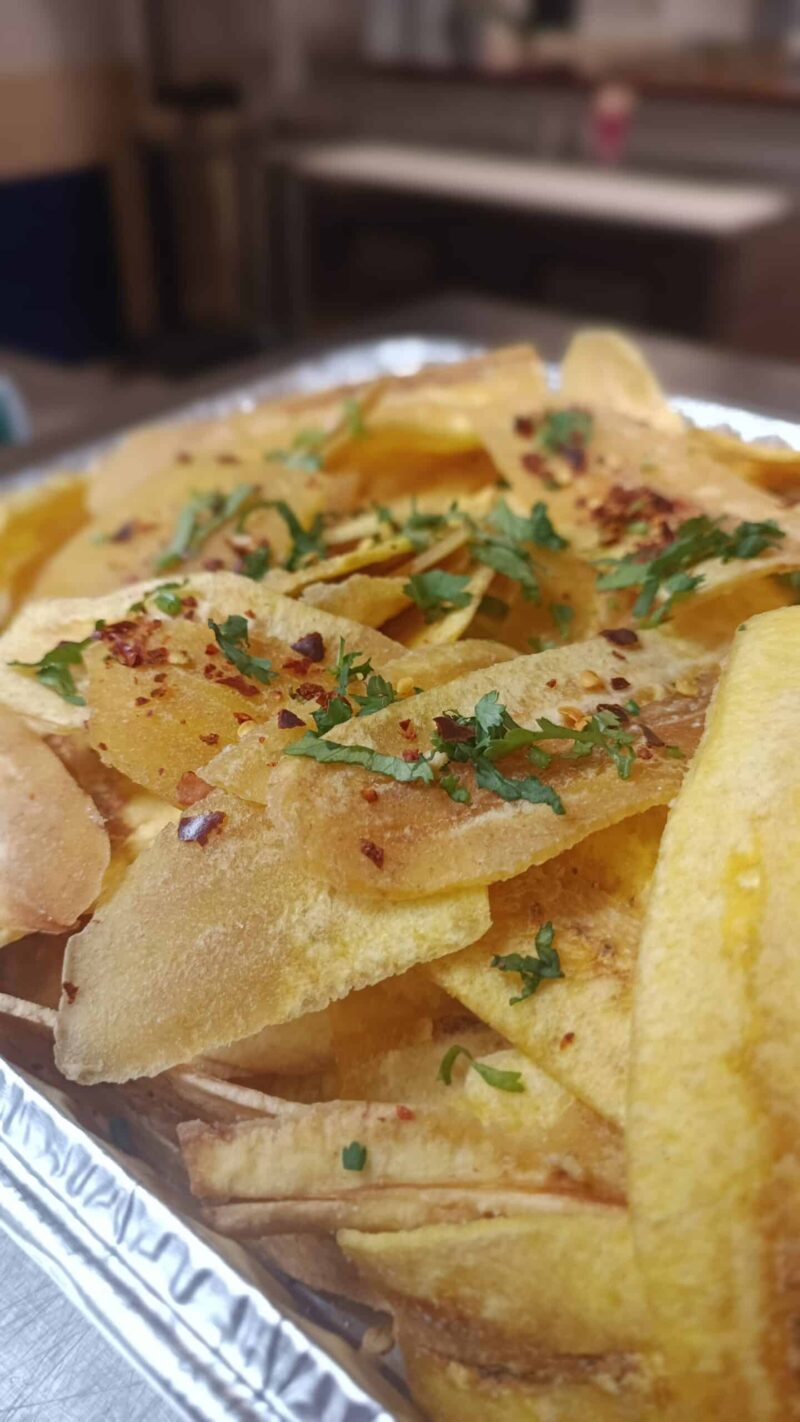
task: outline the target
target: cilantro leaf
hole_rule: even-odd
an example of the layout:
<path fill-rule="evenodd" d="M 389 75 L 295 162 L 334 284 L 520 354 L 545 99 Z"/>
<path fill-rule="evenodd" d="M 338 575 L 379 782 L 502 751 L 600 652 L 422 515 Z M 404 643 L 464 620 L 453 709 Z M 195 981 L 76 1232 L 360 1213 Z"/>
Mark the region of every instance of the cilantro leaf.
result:
<path fill-rule="evenodd" d="M 36 680 L 41 684 L 57 694 L 68 703 L 79 706 L 87 705 L 85 699 L 78 693 L 70 667 L 82 665 L 82 652 L 95 640 L 92 634 L 80 642 L 62 641 L 35 662 L 12 661 L 8 665 L 34 671 Z"/>
<path fill-rule="evenodd" d="M 558 815 L 565 815 L 565 808 L 559 795 L 552 787 L 547 785 L 536 776 L 510 778 L 503 775 L 491 761 L 481 758 L 476 763 L 476 780 L 479 787 L 492 791 L 505 801 L 514 801 L 523 800 L 533 804 L 546 804 Z"/>
<path fill-rule="evenodd" d="M 335 726 L 346 722 L 351 719 L 353 714 L 351 705 L 346 698 L 339 696 L 334 696 L 324 708 L 312 714 L 317 730 L 317 735 L 324 735 Z"/>
<path fill-rule="evenodd" d="M 392 684 L 376 673 L 368 678 L 365 696 L 356 695 L 352 698 L 360 708 L 360 716 L 366 716 L 376 713 L 397 700 L 395 689 Z"/>
<path fill-rule="evenodd" d="M 520 973 L 522 985 L 520 994 L 509 999 L 509 1005 L 516 1005 L 534 994 L 542 981 L 546 979 L 558 979 L 564 977 L 557 950 L 553 947 L 554 929 L 552 922 L 547 921 L 538 931 L 535 938 L 536 957 L 517 953 L 493 956 L 492 965 L 502 971 Z"/>
<path fill-rule="evenodd" d="M 440 775 L 438 783 L 455 802 L 467 804 L 471 803 L 471 796 L 468 789 L 454 773 L 450 772 Z"/>
<path fill-rule="evenodd" d="M 520 1093 L 526 1090 L 520 1071 L 504 1071 L 477 1060 L 467 1048 L 459 1044 L 453 1044 L 445 1054 L 438 1070 L 437 1079 L 448 1086 L 452 1084 L 452 1073 L 455 1062 L 461 1055 L 466 1056 L 470 1068 L 476 1071 L 490 1087 L 512 1093 Z"/>
<path fill-rule="evenodd" d="M 572 622 L 574 617 L 574 609 L 571 605 L 564 603 L 550 603 L 549 609 L 562 643 L 568 639 Z"/>
<path fill-rule="evenodd" d="M 487 523 L 512 542 L 530 542 L 557 552 L 568 546 L 567 540 L 557 533 L 549 517 L 546 505 L 543 501 L 537 501 L 528 516 L 522 516 L 513 511 L 504 500 L 499 500 L 487 518 Z"/>
<path fill-rule="evenodd" d="M 362 407 L 359 401 L 351 396 L 343 401 L 343 420 L 350 438 L 363 438 L 367 432 L 364 420 Z"/>
<path fill-rule="evenodd" d="M 774 547 L 785 537 L 785 533 L 773 519 L 762 522 L 745 521 L 729 532 L 722 528 L 720 519 L 713 520 L 704 514 L 681 522 L 668 544 L 648 559 L 639 551 L 617 559 L 603 559 L 597 585 L 599 590 L 639 589 L 632 614 L 649 626 L 657 626 L 671 613 L 676 603 L 692 594 L 703 583 L 704 575 L 688 571 L 714 559 L 727 561 L 753 558 Z"/>
<path fill-rule="evenodd" d="M 474 559 L 482 564 L 520 584 L 525 599 L 537 603 L 540 599 L 539 586 L 530 555 L 523 549 L 508 542 L 479 533 L 470 544 L 470 550 Z"/>
<path fill-rule="evenodd" d="M 337 682 L 337 692 L 341 697 L 346 696 L 350 680 L 358 678 L 365 679 L 373 674 L 373 669 L 369 658 L 357 665 L 357 659 L 363 655 L 360 651 L 345 652 L 345 643 L 344 638 L 340 636 L 337 660 L 331 671 Z"/>
<path fill-rule="evenodd" d="M 264 456 L 266 460 L 280 462 L 291 468 L 295 468 L 307 472 L 318 472 L 323 466 L 321 448 L 326 438 L 326 431 L 315 427 L 311 427 L 298 431 L 288 449 L 273 449 L 266 451 Z"/>
<path fill-rule="evenodd" d="M 342 1166 L 346 1170 L 359 1172 L 363 1170 L 367 1159 L 367 1148 L 357 1141 L 353 1141 L 341 1150 Z"/>
<path fill-rule="evenodd" d="M 608 755 L 616 767 L 619 777 L 625 780 L 629 779 L 635 760 L 632 734 L 624 729 L 612 711 L 602 710 L 591 716 L 586 725 L 581 729 L 559 725 L 544 717 L 538 719 L 538 738 L 544 740 L 569 739 L 572 743 L 570 750 L 564 753 L 568 759 L 578 759 L 591 754 L 596 749 Z"/>
<path fill-rule="evenodd" d="M 500 621 L 504 619 L 508 614 L 510 610 L 509 604 L 504 600 L 492 595 L 484 595 L 479 603 L 478 612 L 483 615 L 493 620 Z"/>
<path fill-rule="evenodd" d="M 568 457 L 569 452 L 575 450 L 584 450 L 592 435 L 593 429 L 593 417 L 588 411 L 575 407 L 552 410 L 546 414 L 538 428 L 537 434 L 538 442 L 546 451 Z"/>
<path fill-rule="evenodd" d="M 285 522 L 292 540 L 292 546 L 284 565 L 288 571 L 294 571 L 307 560 L 315 560 L 325 558 L 326 550 L 323 535 L 324 520 L 322 514 L 317 514 L 308 529 L 303 527 L 292 508 L 283 500 L 270 501 L 270 506 L 275 508 Z"/>
<path fill-rule="evenodd" d="M 217 643 L 225 658 L 231 663 L 244 675 L 254 679 L 265 685 L 270 683 L 275 677 L 270 659 L 253 657 L 248 651 L 249 631 L 247 619 L 239 615 L 230 615 L 222 625 L 209 618 L 208 625 L 213 632 Z"/>
<path fill-rule="evenodd" d="M 451 611 L 469 606 L 472 596 L 468 589 L 469 575 L 453 574 L 441 569 L 433 569 L 426 572 L 412 575 L 403 588 L 404 593 L 411 597 L 423 613 L 426 623 L 434 621 Z"/>
<path fill-rule="evenodd" d="M 212 535 L 228 522 L 241 514 L 249 502 L 253 501 L 258 495 L 258 486 L 244 483 L 227 494 L 222 490 L 197 491 L 180 512 L 172 538 L 166 548 L 154 561 L 155 571 L 164 571 L 178 565 L 197 553 Z"/>
<path fill-rule="evenodd" d="M 342 745 L 320 738 L 312 732 L 308 732 L 300 739 L 284 749 L 282 754 L 311 758 L 322 763 L 358 765 L 366 769 L 404 783 L 420 781 L 429 784 L 433 783 L 434 775 L 428 760 L 423 757 L 415 761 L 406 761 L 400 757 L 383 754 L 368 747 L 356 745 Z"/>
<path fill-rule="evenodd" d="M 261 581 L 270 567 L 271 557 L 270 550 L 265 544 L 246 553 L 241 561 L 240 574 L 254 581 Z"/>
<path fill-rule="evenodd" d="M 187 579 L 164 583 L 144 595 L 142 599 L 131 605 L 129 609 L 130 612 L 145 613 L 147 600 L 151 599 L 156 607 L 167 615 L 172 616 L 179 616 L 183 609 L 183 600 L 175 590 L 186 586 Z"/>

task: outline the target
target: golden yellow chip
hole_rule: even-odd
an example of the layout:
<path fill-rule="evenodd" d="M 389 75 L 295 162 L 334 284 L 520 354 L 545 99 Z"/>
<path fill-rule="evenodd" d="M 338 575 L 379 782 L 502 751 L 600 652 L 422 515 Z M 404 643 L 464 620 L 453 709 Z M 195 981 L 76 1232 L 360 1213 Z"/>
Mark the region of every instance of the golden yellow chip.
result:
<path fill-rule="evenodd" d="M 561 367 L 560 398 L 567 405 L 607 408 L 654 427 L 669 430 L 682 430 L 683 419 L 669 404 L 654 373 L 636 346 L 615 330 L 582 330 L 572 340 L 563 358 Z"/>
<path fill-rule="evenodd" d="M 66 1076 L 83 1081 L 122 1080 L 158 1072 L 279 1023 L 316 1011 L 344 994 L 472 941 L 489 926 L 486 891 L 471 890 L 401 905 L 356 899 L 319 885 L 287 850 L 285 840 L 260 811 L 217 793 L 185 812 L 177 830 L 170 825 L 131 867 L 117 894 L 68 945 L 64 974 L 74 990 L 62 999 L 57 1038 L 57 1062 Z"/>

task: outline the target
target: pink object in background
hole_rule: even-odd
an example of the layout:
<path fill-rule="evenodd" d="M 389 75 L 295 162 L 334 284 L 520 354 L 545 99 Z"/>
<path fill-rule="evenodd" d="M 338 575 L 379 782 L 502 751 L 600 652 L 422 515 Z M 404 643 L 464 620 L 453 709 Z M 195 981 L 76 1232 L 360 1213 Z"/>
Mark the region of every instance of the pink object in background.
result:
<path fill-rule="evenodd" d="M 627 147 L 637 100 L 634 91 L 622 85 L 609 83 L 600 87 L 593 96 L 589 117 L 588 142 L 591 155 L 599 162 L 609 165 L 617 164 L 624 158 Z"/>

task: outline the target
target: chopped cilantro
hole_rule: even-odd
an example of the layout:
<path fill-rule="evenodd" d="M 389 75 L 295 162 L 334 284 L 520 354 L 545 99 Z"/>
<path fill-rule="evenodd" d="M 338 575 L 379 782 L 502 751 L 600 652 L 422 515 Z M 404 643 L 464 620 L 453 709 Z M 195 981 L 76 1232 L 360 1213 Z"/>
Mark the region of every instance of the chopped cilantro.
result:
<path fill-rule="evenodd" d="M 346 1170 L 359 1172 L 363 1170 L 367 1159 L 367 1148 L 357 1141 L 353 1141 L 341 1150 L 342 1166 Z"/>
<path fill-rule="evenodd" d="M 404 783 L 419 781 L 430 784 L 434 779 L 433 771 L 427 759 L 423 757 L 415 761 L 406 761 L 400 757 L 383 754 L 368 747 L 356 745 L 342 745 L 320 738 L 312 732 L 307 732 L 303 737 L 284 749 L 283 754 L 311 758 L 322 763 L 353 764 Z"/>
<path fill-rule="evenodd" d="M 520 973 L 522 988 L 520 994 L 509 999 L 509 1005 L 516 1005 L 534 994 L 541 982 L 546 979 L 558 979 L 564 977 L 557 950 L 553 947 L 554 929 L 552 922 L 547 921 L 538 931 L 535 938 L 536 956 L 515 953 L 493 956 L 491 965 L 502 971 Z"/>
<path fill-rule="evenodd" d="M 549 609 L 562 643 L 568 639 L 572 622 L 574 617 L 574 609 L 571 605 L 564 603 L 550 603 Z"/>
<path fill-rule="evenodd" d="M 532 804 L 546 804 L 558 815 L 566 814 L 563 803 L 557 792 L 534 775 L 510 778 L 506 776 L 489 760 L 479 759 L 476 763 L 476 781 L 479 787 L 489 790 L 506 801 L 524 800 Z"/>
<path fill-rule="evenodd" d="M 433 622 L 452 610 L 468 607 L 472 597 L 468 589 L 469 575 L 453 574 L 441 569 L 433 569 L 426 572 L 412 575 L 402 590 L 412 598 L 423 613 L 426 622 Z"/>
<path fill-rule="evenodd" d="M 362 407 L 359 401 L 352 396 L 344 400 L 342 418 L 350 438 L 363 438 L 366 434 L 366 426 L 364 420 Z"/>
<path fill-rule="evenodd" d="M 373 669 L 369 658 L 357 665 L 358 658 L 364 655 L 359 651 L 345 652 L 345 643 L 344 638 L 340 636 L 337 660 L 331 671 L 337 682 L 337 691 L 340 696 L 346 696 L 350 680 L 357 678 L 365 679 L 373 674 Z"/>
<path fill-rule="evenodd" d="M 395 690 L 391 683 L 378 674 L 372 674 L 367 681 L 365 696 L 354 694 L 352 698 L 360 708 L 360 716 L 367 716 L 376 713 L 392 703 L 397 699 Z"/>
<path fill-rule="evenodd" d="M 280 462 L 291 468 L 295 468 L 307 472 L 318 472 L 323 466 L 321 448 L 327 436 L 324 430 L 314 427 L 299 430 L 288 449 L 272 449 L 265 452 L 264 459 L 271 461 Z"/>
<path fill-rule="evenodd" d="M 624 709 L 631 715 L 635 716 L 639 714 L 641 709 L 639 704 L 633 699 L 629 699 L 624 705 Z"/>
<path fill-rule="evenodd" d="M 537 603 L 540 598 L 539 584 L 529 548 L 531 544 L 557 551 L 566 547 L 566 541 L 555 531 L 543 501 L 536 502 L 528 516 L 518 515 L 502 498 L 497 503 L 489 515 L 483 528 L 475 527 L 469 550 L 477 561 L 520 584 L 524 598 Z"/>
<path fill-rule="evenodd" d="M 591 437 L 593 429 L 593 417 L 588 411 L 578 408 L 553 409 L 545 415 L 538 427 L 537 436 L 539 444 L 548 452 L 563 455 L 573 449 L 583 450 Z"/>
<path fill-rule="evenodd" d="M 248 504 L 257 497 L 258 487 L 251 484 L 242 484 L 227 494 L 220 490 L 213 490 L 196 492 L 180 512 L 172 538 L 166 549 L 156 557 L 154 564 L 156 571 L 164 571 L 178 565 L 197 553 L 212 535 L 231 520 L 242 514 Z"/>
<path fill-rule="evenodd" d="M 78 693 L 71 669 L 74 666 L 82 665 L 82 655 L 84 650 L 95 638 L 91 635 L 79 642 L 62 641 L 35 662 L 11 661 L 9 665 L 34 671 L 36 680 L 41 684 L 57 694 L 68 703 L 79 706 L 87 705 L 85 699 Z"/>
<path fill-rule="evenodd" d="M 175 581 L 162 584 L 145 594 L 142 599 L 130 605 L 129 612 L 145 613 L 147 599 L 151 599 L 156 607 L 167 615 L 172 616 L 177 616 L 181 614 L 183 607 L 183 600 L 175 590 L 186 586 L 187 580 Z"/>
<path fill-rule="evenodd" d="M 217 643 L 225 658 L 231 663 L 244 675 L 252 678 L 266 685 L 274 679 L 276 675 L 268 658 L 255 658 L 247 650 L 249 639 L 248 619 L 239 615 L 231 615 L 221 625 L 209 618 L 208 625 L 214 634 Z"/>
<path fill-rule="evenodd" d="M 317 730 L 317 735 L 324 735 L 336 725 L 342 724 L 351 719 L 353 714 L 351 705 L 346 698 L 339 696 L 334 696 L 324 708 L 312 714 Z"/>
<path fill-rule="evenodd" d="M 468 789 L 455 774 L 449 772 L 439 776 L 439 784 L 449 796 L 453 800 L 459 803 L 471 804 L 471 796 Z"/>
<path fill-rule="evenodd" d="M 436 1078 L 448 1086 L 452 1084 L 452 1073 L 455 1062 L 461 1054 L 466 1057 L 470 1068 L 476 1071 L 490 1087 L 512 1093 L 520 1093 L 526 1090 L 520 1071 L 504 1071 L 477 1060 L 467 1048 L 459 1044 L 455 1044 L 445 1053 Z"/>
<path fill-rule="evenodd" d="M 241 561 L 240 574 L 254 581 L 261 581 L 270 567 L 271 555 L 268 546 L 263 545 L 246 553 Z"/>
<path fill-rule="evenodd" d="M 322 514 L 317 514 L 308 529 L 304 528 L 291 507 L 283 500 L 271 501 L 270 506 L 275 508 L 285 522 L 292 540 L 292 546 L 284 565 L 290 571 L 295 570 L 307 560 L 324 559 L 326 551 L 323 535 L 324 522 Z"/>
<path fill-rule="evenodd" d="M 720 521 L 700 515 L 683 522 L 676 530 L 671 542 L 649 559 L 636 552 L 617 559 L 603 559 L 597 585 L 601 591 L 630 588 L 639 590 L 632 614 L 649 626 L 657 626 L 670 614 L 676 603 L 695 592 L 703 581 L 703 573 L 695 574 L 688 571 L 713 559 L 727 561 L 753 558 L 778 544 L 786 535 L 774 520 L 741 523 L 731 532 L 724 530 Z"/>

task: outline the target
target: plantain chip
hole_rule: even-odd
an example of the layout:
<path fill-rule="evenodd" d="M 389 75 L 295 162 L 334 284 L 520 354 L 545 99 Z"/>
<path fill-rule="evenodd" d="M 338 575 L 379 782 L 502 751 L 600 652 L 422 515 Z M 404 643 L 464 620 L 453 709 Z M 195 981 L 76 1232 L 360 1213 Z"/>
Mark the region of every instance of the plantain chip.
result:
<path fill-rule="evenodd" d="M 594 831 L 672 799 L 682 776 L 682 760 L 669 758 L 663 750 L 636 761 L 629 779 L 621 779 L 612 763 L 600 754 L 551 764 L 544 777 L 561 795 L 565 813 L 557 814 L 550 804 L 505 799 L 475 784 L 471 766 L 454 766 L 472 796 L 471 804 L 456 803 L 434 784 L 404 783 L 357 766 L 291 757 L 280 762 L 268 780 L 269 811 L 322 877 L 362 893 L 405 897 L 466 884 L 508 879 L 559 854 Z M 336 727 L 326 739 L 342 746 L 358 745 L 399 757 L 411 746 L 423 754 L 430 748 L 434 717 L 453 711 L 469 716 L 481 697 L 494 691 L 516 722 L 531 728 L 542 715 L 561 721 L 563 708 L 580 719 L 608 700 L 613 679 L 621 674 L 629 685 L 624 695 L 643 701 L 658 695 L 646 708 L 647 730 L 687 755 L 699 739 L 715 658 L 686 644 L 650 633 L 628 646 L 627 653 L 604 637 L 513 661 L 471 674 L 374 715 Z M 361 849 L 366 839 L 384 851 L 380 871 Z M 529 761 L 511 756 L 502 764 L 530 774 Z"/>
<path fill-rule="evenodd" d="M 6 622 L 27 595 L 40 570 L 57 552 L 60 546 L 86 522 L 86 481 L 81 475 L 55 475 L 42 482 L 9 494 L 0 501 L 0 625 Z"/>
<path fill-rule="evenodd" d="M 101 818 L 90 799 L 73 780 L 55 754 L 14 714 L 0 709 L 0 789 L 3 805 L 0 854 L 0 922 L 13 926 L 15 938 L 34 932 L 57 933 L 71 926 L 96 901 L 109 860 L 109 840 Z"/>
<path fill-rule="evenodd" d="M 653 1314 L 656 1340 L 665 1357 L 673 1404 L 668 1414 L 685 1422 L 728 1415 L 763 1419 L 796 1416 L 798 1408 L 796 1368 L 800 1170 L 797 1081 L 800 1077 L 800 975 L 797 964 L 798 858 L 800 851 L 800 781 L 792 747 L 800 713 L 800 609 L 768 613 L 742 625 L 710 711 L 707 729 L 667 825 L 640 949 L 635 995 L 629 1119 L 630 1186 L 637 1250 Z"/>
<path fill-rule="evenodd" d="M 560 397 L 566 405 L 607 408 L 655 428 L 673 431 L 683 429 L 683 419 L 669 404 L 654 373 L 638 348 L 624 336 L 614 330 L 588 329 L 579 332 L 570 342 L 561 364 Z"/>
<path fill-rule="evenodd" d="M 630 1050 L 631 984 L 647 894 L 665 818 L 665 809 L 657 807 L 590 836 L 564 854 L 490 890 L 493 926 L 479 943 L 428 968 L 435 982 L 479 1015 L 577 1097 L 616 1124 L 623 1126 Z M 553 940 L 563 978 L 541 982 L 533 995 L 520 1001 L 522 977 L 493 967 L 494 956 L 538 956 L 533 941 L 538 928 L 550 921 L 554 926 Z"/>
<path fill-rule="evenodd" d="M 486 892 L 474 890 L 397 905 L 358 900 L 324 888 L 288 853 L 284 838 L 259 811 L 217 793 L 184 816 L 186 841 L 170 825 L 131 867 L 117 894 L 68 945 L 64 972 L 74 991 L 62 997 L 57 1037 L 57 1062 L 66 1077 L 87 1082 L 151 1075 L 277 1024 L 320 1009 L 348 992 L 475 940 L 489 924 Z"/>

